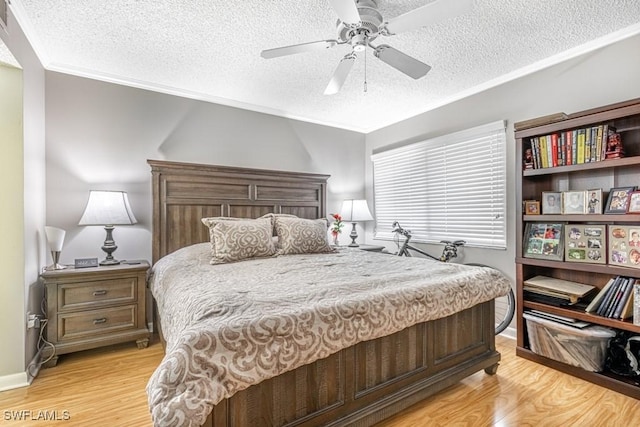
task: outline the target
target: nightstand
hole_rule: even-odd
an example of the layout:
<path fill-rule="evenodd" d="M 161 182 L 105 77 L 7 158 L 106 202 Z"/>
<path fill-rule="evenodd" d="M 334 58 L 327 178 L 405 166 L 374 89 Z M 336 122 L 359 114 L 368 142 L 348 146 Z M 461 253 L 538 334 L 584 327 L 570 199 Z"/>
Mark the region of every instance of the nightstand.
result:
<path fill-rule="evenodd" d="M 360 244 L 357 248 L 361 250 L 363 250 L 373 252 L 382 252 L 385 248 L 384 246 L 372 245 L 364 244 Z"/>
<path fill-rule="evenodd" d="M 45 286 L 45 295 L 47 306 L 47 319 L 46 332 L 47 340 L 55 346 L 55 356 L 43 366 L 48 367 L 55 366 L 60 355 L 129 341 L 136 341 L 138 348 L 147 348 L 151 334 L 146 323 L 146 279 L 149 263 L 144 260 L 136 264 L 121 264 L 113 266 L 96 267 L 76 269 L 72 267 L 62 270 L 46 271 L 40 274 Z M 49 358 L 53 351 L 49 345 L 43 348 L 42 360 Z"/>

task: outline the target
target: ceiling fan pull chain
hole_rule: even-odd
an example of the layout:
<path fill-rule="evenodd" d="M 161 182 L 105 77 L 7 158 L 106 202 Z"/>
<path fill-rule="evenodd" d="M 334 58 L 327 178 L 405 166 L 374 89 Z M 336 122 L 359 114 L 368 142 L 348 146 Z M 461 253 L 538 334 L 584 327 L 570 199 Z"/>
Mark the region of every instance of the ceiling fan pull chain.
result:
<path fill-rule="evenodd" d="M 364 93 L 368 92 L 367 91 L 367 56 L 365 51 L 364 58 Z"/>

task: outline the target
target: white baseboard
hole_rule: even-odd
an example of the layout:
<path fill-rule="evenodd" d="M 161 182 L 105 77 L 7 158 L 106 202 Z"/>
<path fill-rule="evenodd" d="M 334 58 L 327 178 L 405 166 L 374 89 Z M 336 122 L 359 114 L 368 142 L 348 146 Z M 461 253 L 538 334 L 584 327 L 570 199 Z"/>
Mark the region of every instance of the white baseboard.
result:
<path fill-rule="evenodd" d="M 509 326 L 499 335 L 513 340 L 515 340 L 517 339 L 516 328 L 512 327 Z"/>
<path fill-rule="evenodd" d="M 19 373 L 13 374 L 8 375 L 0 376 L 0 392 L 17 388 L 24 387 L 28 386 L 30 383 L 26 372 Z"/>

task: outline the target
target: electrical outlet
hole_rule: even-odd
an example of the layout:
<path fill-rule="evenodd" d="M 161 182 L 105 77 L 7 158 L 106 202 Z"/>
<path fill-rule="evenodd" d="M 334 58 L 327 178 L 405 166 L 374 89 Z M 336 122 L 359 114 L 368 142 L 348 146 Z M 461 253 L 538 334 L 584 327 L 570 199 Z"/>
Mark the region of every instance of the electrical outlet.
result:
<path fill-rule="evenodd" d="M 40 318 L 41 316 L 36 314 L 28 313 L 27 316 L 27 328 L 29 329 L 36 328 L 36 329 L 40 328 Z"/>

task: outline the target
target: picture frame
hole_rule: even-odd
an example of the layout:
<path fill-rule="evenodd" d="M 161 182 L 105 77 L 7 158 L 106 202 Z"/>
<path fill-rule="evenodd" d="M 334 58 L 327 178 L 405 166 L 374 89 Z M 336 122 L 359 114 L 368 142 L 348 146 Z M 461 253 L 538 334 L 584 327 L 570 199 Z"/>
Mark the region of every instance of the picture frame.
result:
<path fill-rule="evenodd" d="M 542 192 L 542 215 L 553 214 L 562 214 L 562 192 L 554 192 L 548 191 L 546 192 Z"/>
<path fill-rule="evenodd" d="M 615 225 L 608 225 L 608 239 L 609 247 L 608 264 L 615 265 L 640 269 L 640 225 L 629 226 Z"/>
<path fill-rule="evenodd" d="M 524 203 L 524 209 L 525 215 L 540 215 L 540 202 L 536 200 L 525 200 Z"/>
<path fill-rule="evenodd" d="M 634 191 L 630 194 L 630 198 L 629 205 L 627 211 L 627 213 L 638 214 L 640 214 L 640 191 Z"/>
<path fill-rule="evenodd" d="M 569 224 L 565 226 L 565 262 L 577 262 L 582 263 L 605 264 L 607 261 L 607 226 L 603 224 Z"/>
<path fill-rule="evenodd" d="M 587 214 L 602 214 L 603 205 L 602 201 L 603 195 L 602 189 L 593 189 L 587 190 L 586 195 L 586 202 Z"/>
<path fill-rule="evenodd" d="M 583 189 L 582 191 L 566 191 L 562 193 L 562 214 L 584 214 L 587 212 L 586 207 L 586 193 Z"/>
<path fill-rule="evenodd" d="M 564 257 L 564 224 L 560 223 L 543 223 L 529 222 L 526 226 L 523 241 L 523 257 L 562 261 Z"/>
<path fill-rule="evenodd" d="M 630 198 L 631 193 L 637 188 L 634 186 L 632 187 L 617 187 L 610 190 L 604 214 L 626 214 L 629 206 Z"/>

